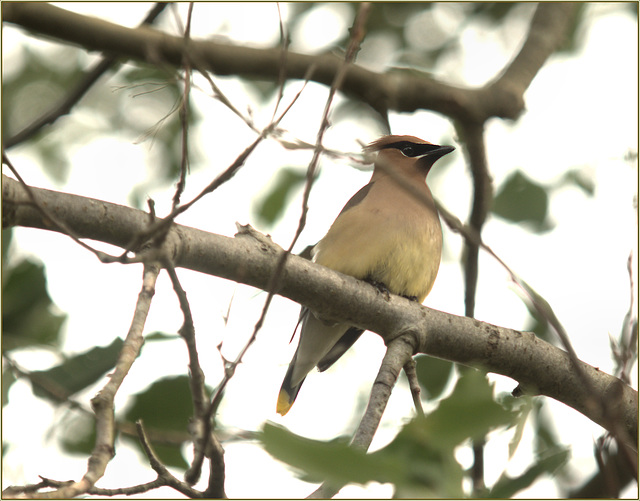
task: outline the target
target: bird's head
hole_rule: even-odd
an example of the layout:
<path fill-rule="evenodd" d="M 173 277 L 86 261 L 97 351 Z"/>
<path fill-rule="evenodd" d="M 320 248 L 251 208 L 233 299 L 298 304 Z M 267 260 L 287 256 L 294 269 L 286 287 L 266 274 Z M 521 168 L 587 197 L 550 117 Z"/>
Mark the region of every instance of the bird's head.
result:
<path fill-rule="evenodd" d="M 374 166 L 375 170 L 381 174 L 388 169 L 400 171 L 408 175 L 417 175 L 426 176 L 433 164 L 441 157 L 453 151 L 455 147 L 436 145 L 413 136 L 403 135 L 389 135 L 384 136 L 365 147 L 365 153 L 377 153 Z"/>

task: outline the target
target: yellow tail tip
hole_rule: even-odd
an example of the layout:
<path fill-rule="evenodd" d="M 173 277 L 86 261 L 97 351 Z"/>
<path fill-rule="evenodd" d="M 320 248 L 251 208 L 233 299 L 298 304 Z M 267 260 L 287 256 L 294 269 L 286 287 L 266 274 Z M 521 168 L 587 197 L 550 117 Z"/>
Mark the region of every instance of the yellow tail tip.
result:
<path fill-rule="evenodd" d="M 290 409 L 293 403 L 290 399 L 289 394 L 285 390 L 281 390 L 278 397 L 276 410 L 280 415 L 284 416 Z"/>

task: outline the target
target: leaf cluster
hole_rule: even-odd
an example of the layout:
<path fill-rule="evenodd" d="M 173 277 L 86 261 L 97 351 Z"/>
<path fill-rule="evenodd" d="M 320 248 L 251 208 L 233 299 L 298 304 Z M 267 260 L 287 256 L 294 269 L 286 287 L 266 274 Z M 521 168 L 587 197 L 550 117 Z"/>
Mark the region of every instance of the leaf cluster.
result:
<path fill-rule="evenodd" d="M 465 469 L 457 459 L 456 451 L 459 446 L 485 436 L 494 430 L 508 428 L 516 430 L 529 414 L 525 406 L 515 406 L 513 401 L 495 402 L 493 386 L 480 371 L 465 371 L 458 379 L 450 394 L 441 399 L 437 408 L 424 417 L 415 417 L 405 424 L 389 444 L 377 451 L 367 454 L 350 446 L 345 437 L 326 442 L 301 437 L 276 424 L 266 423 L 261 438 L 266 450 L 276 458 L 294 468 L 303 480 L 311 482 L 325 482 L 338 488 L 350 483 L 363 485 L 372 482 L 393 484 L 395 498 L 461 498 L 469 494 L 464 488 Z M 519 476 L 510 477 L 505 474 L 484 495 L 489 498 L 509 497 L 526 488 L 542 475 L 553 475 L 570 458 L 567 450 L 557 446 L 544 452 L 532 466 Z M 424 370 L 432 361 L 436 367 L 450 366 L 440 374 L 451 370 L 451 364 L 447 362 L 440 363 L 429 357 L 419 357 L 418 372 L 421 383 L 426 382 L 435 397 L 437 391 L 444 389 L 444 376 L 435 385 L 425 376 L 439 371 Z M 514 435 L 514 449 L 519 439 L 517 431 Z"/>

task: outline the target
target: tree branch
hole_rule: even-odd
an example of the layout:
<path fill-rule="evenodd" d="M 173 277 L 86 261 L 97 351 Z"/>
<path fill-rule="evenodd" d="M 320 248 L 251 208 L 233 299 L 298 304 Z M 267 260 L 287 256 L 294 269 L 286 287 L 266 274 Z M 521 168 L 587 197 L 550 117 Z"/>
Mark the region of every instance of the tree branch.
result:
<path fill-rule="evenodd" d="M 409 331 L 417 336 L 418 352 L 476 367 L 513 378 L 529 394 L 546 395 L 569 405 L 605 428 L 613 430 L 610 415 L 619 416 L 617 421 L 628 433 L 626 440 L 636 448 L 638 393 L 620 380 L 583 362 L 579 364 L 595 395 L 590 395 L 566 352 L 538 338 L 532 333 L 525 333 L 434 310 L 393 295 L 387 302 L 373 286 L 292 255 L 286 262 L 277 294 L 305 305 L 329 320 L 341 321 L 380 334 L 389 345 L 401 333 Z M 244 232 L 230 238 L 173 223 L 164 244 L 164 251 L 173 258 L 175 265 L 264 289 L 268 285 L 283 249 L 264 238 L 259 241 Z M 58 218 L 64 221 L 77 235 L 124 247 L 148 225 L 148 214 L 138 210 L 79 196 L 34 188 L 31 193 Z M 19 225 L 50 230 L 41 213 L 34 207 L 24 187 L 16 181 L 3 175 L 3 226 Z M 610 416 L 606 415 L 601 406 L 586 405 L 593 398 L 609 402 Z"/>
<path fill-rule="evenodd" d="M 12 2 L 3 4 L 3 20 L 23 27 L 27 29 L 93 50 L 117 54 L 123 57 L 154 64 L 163 63 L 181 67 L 185 51 L 198 69 L 209 70 L 219 75 L 241 75 L 278 80 L 280 72 L 284 71 L 287 79 L 303 79 L 311 66 L 315 66 L 312 80 L 330 86 L 342 63 L 342 58 L 328 54 L 313 56 L 288 52 L 283 71 L 281 53 L 278 48 L 259 49 L 207 41 L 186 40 L 182 37 L 169 35 L 149 27 L 127 28 L 102 20 L 70 12 L 45 3 Z M 417 76 L 404 71 L 392 71 L 381 74 L 353 65 L 347 73 L 341 90 L 367 104 L 384 114 L 388 110 L 404 112 L 427 108 L 455 119 L 481 123 L 492 117 L 516 119 L 524 108 L 524 91 L 545 60 L 559 44 L 573 13 L 573 4 L 541 4 L 532 23 L 528 38 L 519 54 L 498 80 L 480 89 L 467 89 L 443 83 L 426 75 Z M 550 18 L 552 30 L 542 32 Z"/>

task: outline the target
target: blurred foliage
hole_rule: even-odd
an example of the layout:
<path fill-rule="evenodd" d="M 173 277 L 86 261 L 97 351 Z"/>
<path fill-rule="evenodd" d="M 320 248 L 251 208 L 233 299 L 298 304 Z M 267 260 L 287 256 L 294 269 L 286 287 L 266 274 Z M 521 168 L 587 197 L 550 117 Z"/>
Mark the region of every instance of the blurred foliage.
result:
<path fill-rule="evenodd" d="M 553 476 L 560 468 L 566 464 L 570 456 L 570 452 L 568 448 L 563 448 L 559 447 L 548 451 L 543 455 L 537 457 L 533 465 L 529 467 L 526 471 L 517 477 L 511 477 L 504 473 L 486 496 L 491 499 L 504 499 L 512 497 L 520 491 L 527 488 L 532 485 L 534 481 L 544 474 Z"/>
<path fill-rule="evenodd" d="M 132 396 L 130 406 L 125 413 L 124 420 L 131 422 L 142 421 L 145 428 L 152 428 L 156 434 L 161 435 L 165 433 L 172 435 L 176 432 L 183 432 L 187 429 L 189 421 L 193 414 L 193 406 L 188 376 L 176 376 L 157 380 L 146 389 Z M 154 450 L 165 465 L 187 469 L 188 465 L 182 453 L 179 445 L 171 445 L 159 443 L 154 443 Z M 136 437 L 123 437 L 141 447 Z"/>
<path fill-rule="evenodd" d="M 17 71 L 12 71 L 2 78 L 2 138 L 4 143 L 7 138 L 16 133 L 48 111 L 62 99 L 75 80 L 82 74 L 82 62 L 84 51 L 78 48 L 64 47 L 56 49 L 56 56 L 52 58 L 50 53 L 46 55 L 40 53 L 25 45 L 22 49 L 21 68 Z M 64 151 L 63 144 L 46 139 L 51 132 L 51 126 L 46 126 L 29 142 L 34 152 L 40 156 L 41 164 L 54 179 L 61 180 L 65 178 L 70 165 Z M 52 64 L 52 60 L 59 58 L 66 63 L 59 65 Z"/>
<path fill-rule="evenodd" d="M 499 188 L 493 200 L 492 213 L 510 222 L 526 224 L 528 228 L 536 232 L 544 232 L 553 228 L 553 224 L 549 218 L 549 196 L 556 190 L 568 186 L 576 187 L 589 196 L 593 196 L 595 189 L 594 181 L 587 173 L 585 169 L 574 168 L 565 171 L 559 179 L 553 183 L 544 185 L 531 179 L 522 170 L 516 170 L 511 173 Z"/>
<path fill-rule="evenodd" d="M 393 441 L 381 450 L 368 454 L 349 448 L 346 437 L 327 442 L 300 437 L 281 427 L 268 423 L 264 427 L 262 441 L 266 450 L 276 458 L 292 466 L 305 481 L 323 481 L 338 487 L 348 483 L 364 484 L 371 481 L 394 484 L 396 497 L 422 498 L 427 497 L 461 498 L 464 494 L 462 481 L 465 471 L 455 458 L 455 447 L 486 435 L 492 430 L 503 427 L 513 427 L 523 422 L 522 409 L 517 409 L 512 397 L 504 397 L 502 406 L 493 399 L 493 386 L 480 371 L 469 370 L 464 372 L 457 381 L 452 393 L 441 401 L 435 410 L 423 418 L 415 418 L 403 426 Z M 542 451 L 533 465 L 521 475 L 514 477 L 503 475 L 487 495 L 512 495 L 525 488 L 544 473 L 552 475 L 568 460 L 568 452 L 554 444 Z"/>
<path fill-rule="evenodd" d="M 62 363 L 50 369 L 42 371 L 33 371 L 30 376 L 35 395 L 62 403 L 66 401 L 70 396 L 92 385 L 114 368 L 123 343 L 122 339 L 116 338 L 108 347 L 95 347 L 85 352 L 69 358 Z"/>
<path fill-rule="evenodd" d="M 61 432 L 59 439 L 60 446 L 68 453 L 81 454 L 87 455 L 91 453 L 95 445 L 96 436 L 94 416 L 87 412 L 82 412 L 70 411 L 64 415 L 59 424 Z"/>
<path fill-rule="evenodd" d="M 508 178 L 494 197 L 492 209 L 493 213 L 509 221 L 519 223 L 525 222 L 531 224 L 534 230 L 539 232 L 549 230 L 551 226 L 547 219 L 547 213 L 549 201 L 547 191 L 539 184 L 528 178 L 522 171 L 516 170 Z"/>
<path fill-rule="evenodd" d="M 145 336 L 145 342 L 154 341 L 174 341 L 182 338 L 177 334 L 170 334 L 158 331 L 155 331 L 146 335 Z"/>
<path fill-rule="evenodd" d="M 454 363 L 441 359 L 424 355 L 419 355 L 415 357 L 416 365 L 416 372 L 421 388 L 426 392 L 425 397 L 432 400 L 439 398 L 446 387 L 453 373 Z"/>
<path fill-rule="evenodd" d="M 7 367 L 6 369 L 3 369 L 1 382 L 2 386 L 2 405 L 3 407 L 9 403 L 9 391 L 12 385 L 17 379 L 14 373 L 11 369 Z"/>
<path fill-rule="evenodd" d="M 60 346 L 62 333 L 61 328 L 66 318 L 66 314 L 58 313 L 46 289 L 46 278 L 43 265 L 28 259 L 22 259 L 10 264 L 10 245 L 12 233 L 10 229 L 4 229 L 2 233 L 2 345 L 3 353 L 18 348 L 24 348 L 43 345 L 51 348 Z"/>
<path fill-rule="evenodd" d="M 256 214 L 261 223 L 267 225 L 273 225 L 276 221 L 283 213 L 289 200 L 293 195 L 295 191 L 304 186 L 306 178 L 306 174 L 305 170 L 298 169 L 291 167 L 286 167 L 278 171 L 273 188 L 261 199 L 256 202 L 255 207 Z"/>
<path fill-rule="evenodd" d="M 117 132 L 121 136 L 133 142 L 152 141 L 156 160 L 153 165 L 153 176 L 145 186 L 131 186 L 130 200 L 133 206 L 140 208 L 146 206 L 146 194 L 150 186 L 170 182 L 178 177 L 182 153 L 182 127 L 177 111 L 182 100 L 182 91 L 176 73 L 168 73 L 166 68 L 142 64 L 136 65 L 118 65 L 101 78 L 108 84 L 97 84 L 84 96 L 67 117 L 62 117 L 52 126 L 46 126 L 27 141 L 30 149 L 39 156 L 40 164 L 50 176 L 60 182 L 66 181 L 70 165 L 68 144 L 60 140 L 59 132 L 64 129 L 66 140 L 76 144 L 88 143 L 93 139 Z M 83 79 L 86 69 L 84 51 L 65 47 L 56 49 L 55 59 L 65 59 L 65 65 L 51 65 L 51 56 L 44 56 L 24 45 L 22 67 L 3 78 L 2 123 L 3 140 L 18 132 L 44 114 L 57 107 L 61 100 Z M 190 127 L 196 127 L 202 118 L 199 112 L 189 103 L 188 115 Z M 202 153 L 193 144 L 190 150 L 190 163 L 195 166 L 201 161 Z M 83 120 L 83 115 L 95 117 L 92 121 Z"/>

